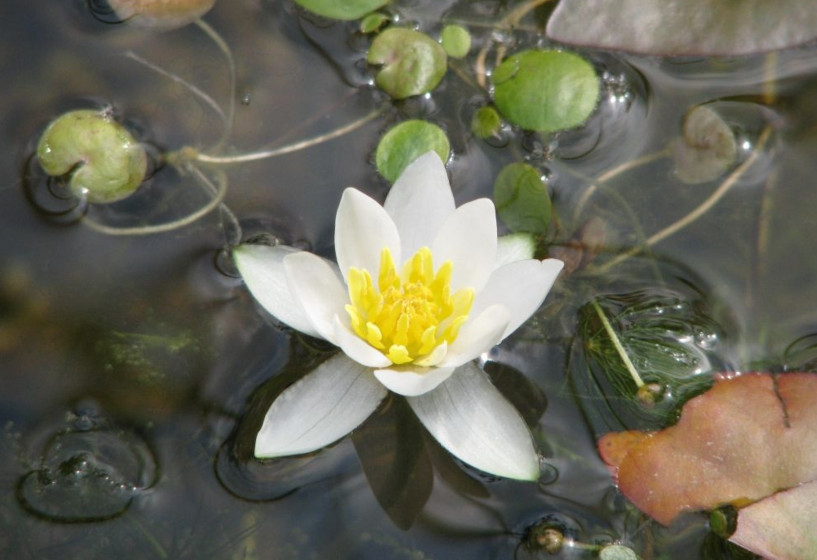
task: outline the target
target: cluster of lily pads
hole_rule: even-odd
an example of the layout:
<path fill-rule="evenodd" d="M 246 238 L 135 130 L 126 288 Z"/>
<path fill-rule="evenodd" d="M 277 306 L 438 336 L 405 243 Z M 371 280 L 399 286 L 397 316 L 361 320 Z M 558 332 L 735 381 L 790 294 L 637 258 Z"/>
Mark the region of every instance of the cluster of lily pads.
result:
<path fill-rule="evenodd" d="M 383 205 L 356 189 L 345 190 L 335 224 L 335 262 L 292 247 L 235 242 L 229 249 L 248 290 L 267 312 L 292 329 L 332 344 L 342 350 L 278 393 L 266 411 L 253 440 L 256 458 L 273 459 L 316 452 L 358 428 L 386 401 L 398 395 L 440 445 L 468 465 L 502 478 L 537 480 L 541 462 L 525 418 L 493 384 L 478 360 L 536 313 L 563 267 L 597 277 L 688 226 L 715 205 L 770 141 L 771 127 L 762 108 L 750 106 L 764 124 L 750 143 L 755 151 L 742 153 L 730 114 L 751 104 L 714 101 L 691 108 L 680 125 L 680 138 L 643 161 L 671 158 L 675 178 L 687 185 L 724 181 L 691 213 L 607 260 L 597 258 L 593 236 L 601 234 L 584 215 L 589 200 L 605 181 L 591 184 L 577 204 L 572 221 L 562 216 L 581 251 L 572 261 L 551 243 L 556 220 L 543 167 L 532 161 L 513 161 L 502 168 L 493 181 L 493 200 L 479 199 L 456 208 L 445 165 L 452 157 L 450 140 L 442 126 L 420 119 L 406 119 L 383 133 L 373 153 L 377 170 L 392 185 Z M 702 489 L 721 485 L 721 477 L 685 495 L 684 481 L 671 480 L 662 445 L 687 444 L 694 411 L 760 384 L 747 403 L 769 397 L 771 378 L 749 377 L 739 383 L 721 380 L 707 393 L 723 363 L 717 346 L 725 328 L 707 315 L 705 297 L 684 287 L 649 295 L 639 292 L 590 297 L 578 311 L 578 335 L 569 370 L 571 387 L 583 398 L 607 400 L 609 413 L 587 418 L 597 431 L 621 425 L 654 430 L 606 436 L 599 447 L 624 493 L 659 522 L 668 523 L 684 510 L 743 504 L 741 491 L 708 494 Z M 475 139 L 491 139 L 505 126 L 545 137 L 584 125 L 596 111 L 604 94 L 598 70 L 588 56 L 552 46 L 499 53 L 494 67 L 474 74 L 485 101 L 475 110 L 468 128 Z M 432 94 L 445 79 L 453 79 L 450 62 L 467 57 L 476 47 L 465 25 L 445 24 L 436 36 L 405 24 L 387 0 L 293 0 L 312 17 L 359 22 L 358 32 L 370 38 L 367 56 L 376 86 L 394 102 Z M 61 181 L 74 197 L 92 205 L 115 204 L 135 194 L 152 171 L 148 148 L 109 109 L 79 109 L 56 117 L 41 134 L 35 157 L 44 173 Z M 804 27 L 783 40 L 774 33 L 765 44 L 750 41 L 737 23 L 713 34 L 709 28 L 690 30 L 699 42 L 679 44 L 678 35 L 642 28 L 639 10 L 671 13 L 648 2 L 624 1 L 617 7 L 600 0 L 562 0 L 546 25 L 549 38 L 567 43 L 658 54 L 737 54 L 787 46 L 815 38 Z M 280 155 L 286 150 L 241 154 L 212 154 L 184 145 L 160 156 L 160 165 L 175 166 L 193 175 L 213 200 L 182 220 L 129 229 L 124 233 L 157 233 L 189 224 L 222 205 L 227 181 L 202 169 Z M 164 30 L 194 22 L 213 33 L 200 19 L 216 1 L 110 1 L 96 16 Z M 800 497 L 778 496 L 784 507 L 795 508 L 813 495 L 814 472 L 794 460 L 786 462 L 803 471 L 790 478 L 766 477 L 752 499 L 764 498 L 777 489 L 809 484 Z M 767 549 L 746 536 L 760 503 L 746 510 L 732 540 L 762 553 Z M 616 544 L 599 548 L 601 558 L 633 558 L 632 549 Z M 759 1 L 750 2 L 777 24 L 783 16 Z M 675 436 L 663 429 L 686 402 Z M 679 9 L 699 9 L 707 2 L 672 2 Z M 516 21 L 541 2 L 529 2 L 510 18 Z M 779 554 L 780 558 L 795 557 L 808 543 Z M 767 416 L 777 418 L 779 410 L 764 400 Z M 790 377 L 788 383 L 810 385 L 810 378 Z M 695 478 L 694 465 L 685 465 L 681 475 Z M 640 486 L 646 472 L 659 486 Z M 500 236 L 496 216 L 513 235 Z M 812 10 L 801 19 L 817 27 Z M 785 414 L 808 408 L 792 404 Z M 760 17 L 750 16 L 755 35 Z"/>

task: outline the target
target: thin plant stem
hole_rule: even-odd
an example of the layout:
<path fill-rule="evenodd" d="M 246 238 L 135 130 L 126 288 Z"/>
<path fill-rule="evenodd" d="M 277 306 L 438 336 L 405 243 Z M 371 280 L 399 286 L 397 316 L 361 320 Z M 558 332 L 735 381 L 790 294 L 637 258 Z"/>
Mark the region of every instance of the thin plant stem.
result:
<path fill-rule="evenodd" d="M 638 389 L 644 386 L 644 382 L 625 350 L 613 328 L 603 311 L 595 300 L 592 303 L 595 310 L 602 323 L 603 327 L 610 338 L 618 354 L 632 378 Z"/>
<path fill-rule="evenodd" d="M 171 161 L 174 156 L 184 159 L 188 158 L 203 163 L 218 165 L 225 165 L 250 162 L 276 157 L 312 147 L 337 138 L 354 131 L 375 119 L 384 112 L 385 107 L 381 107 L 361 118 L 339 128 L 321 135 L 278 148 L 234 155 L 212 155 L 200 153 L 189 147 L 168 156 Z"/>
<path fill-rule="evenodd" d="M 539 6 L 551 0 L 531 0 L 517 7 L 500 20 L 494 27 L 497 28 L 509 28 L 515 26 L 525 15 Z M 486 76 L 487 74 L 485 62 L 492 43 L 488 42 L 479 52 L 475 61 L 475 72 L 477 81 L 482 88 L 487 89 L 487 81 Z M 496 64 L 498 65 L 504 55 L 504 47 L 497 57 Z"/>
<path fill-rule="evenodd" d="M 175 82 L 182 85 L 214 111 L 220 118 L 225 128 L 228 123 L 228 117 L 213 98 L 202 90 L 179 76 L 168 71 L 144 58 L 132 51 L 124 52 L 124 56 Z"/>
<path fill-rule="evenodd" d="M 705 201 L 684 217 L 649 237 L 642 246 L 634 247 L 618 256 L 597 269 L 598 274 L 603 272 L 638 254 L 669 237 L 697 220 L 712 208 L 729 190 L 750 166 L 754 164 L 765 146 L 771 134 L 771 127 L 766 127 L 760 135 L 754 150 L 724 181 Z"/>
<path fill-rule="evenodd" d="M 236 98 L 236 68 L 232 52 L 229 46 L 215 29 L 199 17 L 194 23 L 213 41 L 224 56 L 228 66 L 230 88 L 229 95 L 228 108 L 225 127 L 221 137 L 215 147 L 221 147 L 226 141 L 232 130 L 235 118 Z"/>
<path fill-rule="evenodd" d="M 585 191 L 577 203 L 573 215 L 574 220 L 578 218 L 591 197 L 595 194 L 599 187 L 598 185 L 609 181 L 617 176 L 636 168 L 662 158 L 669 155 L 669 148 L 646 154 L 632 160 L 623 163 L 610 169 L 597 177 Z"/>
<path fill-rule="evenodd" d="M 203 206 L 194 212 L 180 219 L 161 224 L 129 227 L 114 227 L 105 225 L 87 217 L 82 220 L 83 224 L 98 232 L 114 236 L 137 236 L 163 233 L 184 227 L 193 223 L 222 205 L 227 189 L 227 179 L 221 172 L 217 176 L 217 184 L 213 184 L 208 177 L 193 165 L 187 165 L 186 169 L 196 178 L 197 182 L 212 198 Z M 234 214 L 224 207 L 228 214 L 237 223 Z"/>

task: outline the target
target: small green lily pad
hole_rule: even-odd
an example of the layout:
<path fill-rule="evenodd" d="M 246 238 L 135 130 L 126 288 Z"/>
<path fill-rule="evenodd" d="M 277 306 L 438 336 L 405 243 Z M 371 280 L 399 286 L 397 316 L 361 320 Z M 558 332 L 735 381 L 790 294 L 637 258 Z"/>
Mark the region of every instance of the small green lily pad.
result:
<path fill-rule="evenodd" d="M 311 12 L 331 19 L 342 20 L 357 20 L 387 4 L 390 0 L 294 0 L 298 5 Z"/>
<path fill-rule="evenodd" d="M 526 163 L 511 163 L 501 170 L 494 184 L 494 200 L 499 217 L 512 231 L 539 234 L 546 232 L 551 218 L 551 201 L 547 191 L 547 186 L 543 181 L 538 170 Z"/>
<path fill-rule="evenodd" d="M 585 122 L 597 105 L 600 92 L 599 80 L 593 67 L 586 59 L 574 53 L 552 50 L 527 50 L 512 56 L 500 64 L 493 72 L 494 102 L 505 118 L 524 129 L 549 132 L 573 128 Z"/>
<path fill-rule="evenodd" d="M 630 548 L 620 544 L 606 545 L 599 553 L 599 560 L 639 560 L 638 555 Z"/>
<path fill-rule="evenodd" d="M 375 12 L 367 15 L 361 20 L 359 28 L 361 33 L 367 34 L 376 32 L 388 22 L 390 21 L 389 15 L 379 12 Z"/>
<path fill-rule="evenodd" d="M 108 203 L 123 199 L 132 194 L 144 180 L 147 168 L 147 156 L 144 148 L 125 127 L 114 120 L 109 114 L 94 110 L 75 110 L 62 115 L 50 123 L 41 136 L 37 150 L 38 161 L 45 172 L 52 176 L 62 176 L 70 173 L 68 184 L 76 196 L 85 198 L 92 203 Z"/>
<path fill-rule="evenodd" d="M 396 180 L 408 164 L 427 152 L 432 150 L 436 152 L 444 162 L 448 159 L 450 150 L 450 143 L 444 131 L 438 126 L 422 120 L 409 120 L 396 125 L 387 132 L 379 142 L 376 152 L 376 166 L 381 175 L 391 182 Z"/>
<path fill-rule="evenodd" d="M 476 111 L 471 121 L 471 131 L 476 137 L 484 139 L 495 135 L 499 130 L 501 126 L 501 120 L 499 115 L 493 107 L 487 106 L 483 106 Z"/>
<path fill-rule="evenodd" d="M 434 89 L 442 79 L 447 69 L 447 56 L 442 46 L 424 33 L 404 28 L 391 27 L 384 31 L 374 39 L 368 54 L 367 61 L 371 64 L 383 66 L 376 76 L 376 84 L 394 99 L 401 99 L 426 93 Z"/>
<path fill-rule="evenodd" d="M 468 53 L 471 46 L 471 35 L 464 27 L 457 25 L 446 25 L 441 32 L 441 43 L 447 55 L 453 58 L 464 58 Z"/>

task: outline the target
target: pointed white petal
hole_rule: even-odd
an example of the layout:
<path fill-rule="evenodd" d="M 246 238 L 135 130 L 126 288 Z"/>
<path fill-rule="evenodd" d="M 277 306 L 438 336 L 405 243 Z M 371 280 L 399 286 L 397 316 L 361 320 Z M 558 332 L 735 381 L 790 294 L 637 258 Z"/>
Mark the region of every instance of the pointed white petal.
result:
<path fill-rule="evenodd" d="M 507 264 L 522 260 L 532 259 L 534 255 L 536 243 L 532 235 L 525 233 L 515 233 L 498 237 L 495 269 Z"/>
<path fill-rule="evenodd" d="M 255 456 L 262 458 L 268 458 L 307 453 L 321 448 L 338 440 L 358 426 L 374 411 L 387 393 L 386 389 L 375 379 L 370 369 L 354 362 L 341 353 L 331 358 L 281 393 L 268 410 L 256 439 Z"/>
<path fill-rule="evenodd" d="M 531 435 L 525 423 L 515 408 L 500 394 L 487 377 L 473 362 L 460 367 L 435 390 L 416 397 L 408 397 L 407 400 L 422 423 L 444 448 L 463 461 L 485 472 L 508 478 L 523 480 L 536 480 L 539 475 L 538 458 L 533 446 Z"/>
<path fill-rule="evenodd" d="M 392 369 L 376 369 L 373 374 L 385 387 L 394 392 L 406 396 L 415 396 L 424 394 L 436 388 L 454 373 L 455 368 L 421 368 L 408 365 Z"/>
<path fill-rule="evenodd" d="M 451 260 L 453 264 L 451 286 L 452 292 L 462 287 L 472 287 L 478 292 L 484 286 L 495 266 L 497 241 L 497 231 L 494 205 L 489 199 L 479 199 L 460 206 L 445 222 L 440 229 L 431 247 L 435 266 L 439 267 L 444 261 Z"/>
<path fill-rule="evenodd" d="M 395 263 L 401 263 L 400 240 L 397 228 L 388 213 L 372 198 L 353 188 L 347 188 L 344 192 L 337 211 L 335 227 L 335 248 L 338 265 L 348 285 L 348 268 L 353 267 L 369 271 L 376 284 L 377 281 L 382 249 L 387 246 L 390 250 Z"/>
<path fill-rule="evenodd" d="M 396 224 L 401 239 L 403 259 L 407 259 L 423 246 L 431 247 L 439 229 L 448 217 L 455 209 L 455 203 L 444 164 L 435 151 L 430 151 L 416 159 L 405 169 L 392 187 L 384 203 L 384 207 Z"/>
<path fill-rule="evenodd" d="M 283 258 L 298 251 L 294 248 L 283 246 L 271 246 L 246 244 L 236 247 L 233 251 L 234 261 L 251 294 L 268 312 L 287 325 L 310 336 L 321 337 L 310 321 L 303 307 L 290 290 L 283 264 Z"/>
<path fill-rule="evenodd" d="M 349 325 L 348 315 L 336 316 L 335 321 L 335 329 L 332 337 L 330 341 L 340 347 L 347 356 L 353 360 L 367 367 L 378 368 L 386 367 L 391 365 L 391 361 L 381 352 L 369 344 L 354 333 Z"/>
<path fill-rule="evenodd" d="M 473 320 L 469 319 L 461 328 L 457 337 L 449 346 L 446 356 L 439 362 L 438 367 L 456 367 L 473 360 L 499 343 L 507 327 L 510 316 L 508 310 L 501 305 L 495 305 L 483 310 L 477 315 L 472 313 Z"/>
<path fill-rule="evenodd" d="M 557 259 L 548 259 L 541 261 L 531 259 L 508 264 L 494 271 L 485 287 L 476 297 L 470 314 L 481 313 L 484 309 L 497 304 L 504 306 L 510 313 L 510 319 L 506 329 L 501 338 L 503 339 L 513 332 L 533 314 L 539 309 L 565 263 Z"/>
<path fill-rule="evenodd" d="M 335 316 L 346 313 L 344 306 L 348 301 L 348 297 L 345 287 L 336 272 L 333 266 L 323 259 L 313 254 L 306 252 L 298 252 L 286 256 L 283 260 L 283 264 L 286 274 L 289 289 L 301 305 L 314 329 L 325 339 L 335 343 L 333 339 Z"/>

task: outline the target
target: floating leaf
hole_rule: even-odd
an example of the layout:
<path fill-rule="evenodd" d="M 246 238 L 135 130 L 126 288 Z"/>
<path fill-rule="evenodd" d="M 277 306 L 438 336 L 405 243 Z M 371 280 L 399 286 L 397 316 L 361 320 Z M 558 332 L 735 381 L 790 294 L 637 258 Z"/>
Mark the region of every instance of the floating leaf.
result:
<path fill-rule="evenodd" d="M 494 98 L 496 106 L 507 119 L 525 129 L 550 132 L 576 127 L 586 121 L 595 108 L 599 97 L 600 85 L 594 68 L 587 60 L 577 54 L 553 50 L 528 50 L 514 55 L 500 64 L 493 72 Z"/>
<path fill-rule="evenodd" d="M 551 217 L 551 202 L 546 185 L 537 169 L 525 163 L 511 163 L 501 170 L 494 184 L 494 200 L 499 217 L 512 231 L 541 234 L 547 231 Z"/>
<path fill-rule="evenodd" d="M 361 20 L 359 28 L 361 33 L 367 34 L 376 32 L 387 23 L 391 20 L 387 15 L 379 12 L 375 12 L 367 15 Z"/>
<path fill-rule="evenodd" d="M 343 20 L 353 20 L 358 19 L 378 9 L 387 4 L 390 0 L 293 0 L 299 5 L 305 9 L 318 15 L 332 19 Z"/>
<path fill-rule="evenodd" d="M 108 0 L 108 4 L 120 20 L 127 21 L 145 27 L 164 29 L 169 29 L 186 25 L 206 14 L 214 6 L 215 0 Z"/>
<path fill-rule="evenodd" d="M 471 122 L 471 130 L 474 135 L 479 138 L 488 138 L 496 134 L 499 130 L 501 126 L 501 120 L 499 115 L 493 107 L 483 106 L 476 111 Z"/>
<path fill-rule="evenodd" d="M 132 194 L 143 181 L 147 167 L 147 157 L 144 149 L 134 138 L 127 129 L 117 122 L 107 113 L 94 110 L 75 110 L 62 115 L 50 123 L 41 136 L 37 150 L 38 161 L 47 175 L 60 176 L 70 174 L 68 181 L 71 190 L 79 197 L 86 197 L 91 203 L 108 203 L 123 199 Z"/>
<path fill-rule="evenodd" d="M 447 55 L 453 58 L 464 58 L 468 53 L 471 46 L 471 35 L 464 27 L 457 25 L 446 25 L 441 32 L 441 43 Z"/>
<path fill-rule="evenodd" d="M 444 131 L 436 125 L 422 120 L 409 120 L 396 125 L 387 132 L 379 142 L 376 152 L 376 165 L 378 170 L 387 180 L 394 182 L 400 175 L 407 165 L 428 151 L 435 151 L 444 162 L 448 160 L 450 148 L 449 141 Z"/>
<path fill-rule="evenodd" d="M 817 501 L 817 481 L 812 481 L 789 490 L 783 491 L 739 511 L 737 530 L 728 540 L 766 558 L 773 558 L 779 560 L 798 560 L 817 557 L 817 518 L 814 505 Z"/>
<path fill-rule="evenodd" d="M 376 84 L 394 99 L 400 99 L 429 92 L 438 85 L 445 73 L 447 66 L 447 56 L 441 45 L 423 33 L 411 29 L 391 27 L 376 37 L 372 44 L 366 60 L 371 64 L 383 66 L 376 76 Z"/>
<path fill-rule="evenodd" d="M 673 153 L 676 174 L 681 181 L 688 184 L 695 184 L 711 181 L 723 175 L 734 163 L 737 156 L 737 144 L 733 130 L 717 112 L 705 104 L 693 108 L 684 118 L 681 138 L 675 143 Z"/>
<path fill-rule="evenodd" d="M 779 491 L 817 478 L 817 439 L 812 436 L 817 421 L 817 375 L 797 373 L 774 376 L 767 374 L 746 374 L 716 383 L 712 389 L 688 401 L 677 424 L 659 432 L 631 431 L 607 434 L 598 442 L 599 451 L 616 479 L 621 492 L 638 507 L 666 526 L 683 511 L 714 508 L 726 504 L 741 507 Z"/>
<path fill-rule="evenodd" d="M 631 549 L 625 546 L 617 544 L 605 546 L 599 553 L 599 560 L 639 560 L 638 555 Z"/>
<path fill-rule="evenodd" d="M 617 49 L 648 55 L 688 56 L 735 55 L 753 53 L 791 47 L 814 40 L 817 36 L 817 11 L 810 0 L 741 0 L 737 2 L 718 0 L 561 0 L 548 22 L 546 33 L 550 39 L 565 43 L 596 48 Z"/>

